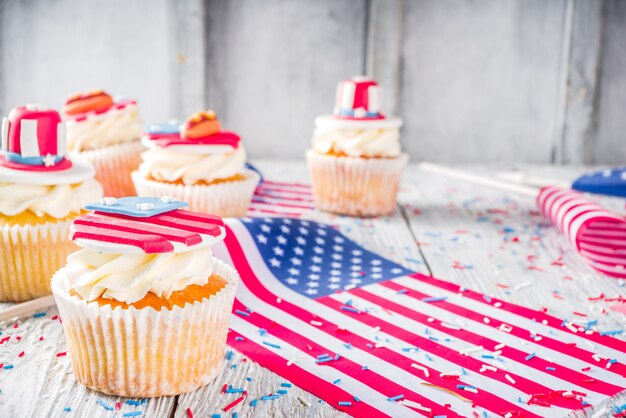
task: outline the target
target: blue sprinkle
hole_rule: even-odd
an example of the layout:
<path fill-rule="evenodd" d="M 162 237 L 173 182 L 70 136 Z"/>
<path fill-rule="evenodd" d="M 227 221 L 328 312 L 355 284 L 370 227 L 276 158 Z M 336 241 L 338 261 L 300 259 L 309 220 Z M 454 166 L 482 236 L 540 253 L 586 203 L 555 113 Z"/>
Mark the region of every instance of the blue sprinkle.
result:
<path fill-rule="evenodd" d="M 337 353 L 334 358 L 334 360 L 339 360 L 341 358 L 340 354 Z"/>
<path fill-rule="evenodd" d="M 600 332 L 600 336 L 610 336 L 623 334 L 624 330 L 623 330 L 619 329 L 621 330 L 616 330 Z"/>
<path fill-rule="evenodd" d="M 448 298 L 445 296 L 441 296 L 443 297 L 433 297 L 421 298 L 422 302 L 430 303 L 435 302 L 444 301 Z"/>
<path fill-rule="evenodd" d="M 243 393 L 244 391 L 244 389 L 242 388 L 230 388 L 225 390 L 225 393 Z"/>
<path fill-rule="evenodd" d="M 246 379 L 248 382 L 252 382 L 253 380 L 253 378 L 249 377 L 246 378 Z"/>
<path fill-rule="evenodd" d="M 388 398 L 388 401 L 395 401 L 400 400 L 404 398 L 404 396 L 405 395 L 402 394 L 398 395 L 391 397 Z"/>
<path fill-rule="evenodd" d="M 491 303 L 492 299 L 487 295 L 483 294 L 483 298 L 487 303 Z"/>
<path fill-rule="evenodd" d="M 292 384 L 290 383 L 288 383 L 284 382 L 286 383 L 281 383 L 281 385 L 279 386 L 284 387 L 291 388 L 292 386 Z"/>
<path fill-rule="evenodd" d="M 524 403 L 523 399 L 520 397 L 518 397 L 518 402 L 520 403 Z"/>
<path fill-rule="evenodd" d="M 357 309 L 353 308 L 349 306 L 342 306 L 341 309 L 342 310 L 351 312 L 359 314 L 361 313 L 361 311 Z"/>
<path fill-rule="evenodd" d="M 334 383 L 335 385 L 341 382 L 341 379 L 335 379 L 337 380 L 333 381 L 333 385 Z"/>
<path fill-rule="evenodd" d="M 211 418 L 221 418 L 221 415 L 219 413 L 215 413 L 211 415 Z"/>
<path fill-rule="evenodd" d="M 35 318 L 37 318 L 42 317 L 46 315 L 46 312 L 38 312 L 40 313 L 36 313 L 32 316 Z"/>
<path fill-rule="evenodd" d="M 142 415 L 142 411 L 134 411 L 132 412 L 128 412 L 124 414 L 123 413 L 123 417 L 131 417 L 140 416 Z"/>
<path fill-rule="evenodd" d="M 425 356 L 429 361 L 433 361 L 433 359 L 429 354 L 425 354 Z"/>
<path fill-rule="evenodd" d="M 239 310 L 235 310 L 235 313 L 239 315 L 249 317 L 250 315 L 250 313 L 243 311 Z"/>
<path fill-rule="evenodd" d="M 281 389 L 276 392 L 279 394 L 284 395 L 288 394 L 288 390 L 285 389 Z"/>
<path fill-rule="evenodd" d="M 262 328 L 261 327 L 258 331 L 258 333 L 262 336 L 266 334 L 267 332 L 268 331 Z"/>
<path fill-rule="evenodd" d="M 237 412 L 233 412 L 232 417 L 233 418 L 238 418 L 238 414 Z"/>
<path fill-rule="evenodd" d="M 429 339 L 435 341 L 439 341 L 439 338 L 433 336 L 429 336 Z"/>
<path fill-rule="evenodd" d="M 340 406 L 352 406 L 352 402 L 348 401 L 339 401 L 338 404 Z"/>
<path fill-rule="evenodd" d="M 370 342 L 369 344 L 368 342 L 367 347 L 371 349 L 371 348 L 375 348 L 374 347 Z"/>
<path fill-rule="evenodd" d="M 554 371 L 557 370 L 553 367 L 546 367 L 546 370 L 549 371 Z"/>
<path fill-rule="evenodd" d="M 417 347 L 406 347 L 401 349 L 403 350 L 401 351 L 410 352 L 419 351 L 421 350 Z"/>
<path fill-rule="evenodd" d="M 276 344 L 271 343 L 267 341 L 263 341 L 263 344 L 277 349 L 281 349 L 281 346 Z"/>
<path fill-rule="evenodd" d="M 408 289 L 402 289 L 396 292 L 398 294 L 406 294 L 408 291 Z"/>
<path fill-rule="evenodd" d="M 362 368 L 363 371 L 368 370 L 368 366 L 367 365 L 363 365 Z"/>
<path fill-rule="evenodd" d="M 229 367 L 231 367 L 231 369 L 236 369 L 237 365 L 238 364 L 233 364 Z"/>
<path fill-rule="evenodd" d="M 617 359 L 610 359 L 609 358 L 608 363 L 612 364 L 617 362 Z"/>
<path fill-rule="evenodd" d="M 126 404 L 131 405 L 138 406 L 140 405 L 140 401 L 132 400 L 128 400 L 127 399 Z"/>
<path fill-rule="evenodd" d="M 360 398 L 356 397 L 358 396 L 353 396 L 355 397 L 353 398 L 355 402 L 360 402 Z"/>
<path fill-rule="evenodd" d="M 226 357 L 229 362 L 231 360 L 233 355 L 233 351 L 231 350 L 230 349 L 227 353 L 227 356 Z"/>
<path fill-rule="evenodd" d="M 480 356 L 483 358 L 492 359 L 496 358 L 494 357 L 496 356 L 485 354 L 484 354 Z"/>
<path fill-rule="evenodd" d="M 239 341 L 244 341 L 244 338 L 240 336 L 238 336 L 234 338 L 236 339 L 234 340 Z"/>
<path fill-rule="evenodd" d="M 319 360 L 316 360 L 316 362 L 317 364 L 329 362 L 335 360 L 331 357 L 327 357 Z"/>
<path fill-rule="evenodd" d="M 353 346 L 349 343 L 344 343 L 344 345 L 347 349 L 351 349 L 352 347 Z"/>
<path fill-rule="evenodd" d="M 71 407 L 67 406 L 69 407 L 64 408 L 64 411 L 67 412 L 71 412 L 72 408 L 71 410 Z"/>
<path fill-rule="evenodd" d="M 265 401 L 266 400 L 271 400 L 276 399 L 280 397 L 279 395 L 266 395 L 268 396 L 263 396 L 262 395 L 261 400 Z"/>
<path fill-rule="evenodd" d="M 528 361 L 535 357 L 536 354 L 534 352 L 530 354 L 525 357 L 525 360 Z"/>
<path fill-rule="evenodd" d="M 257 399 L 253 399 L 255 400 L 253 400 L 248 404 L 252 407 L 255 407 L 257 403 Z"/>
<path fill-rule="evenodd" d="M 141 405 L 143 405 L 147 403 L 147 399 L 146 398 L 142 398 L 141 403 Z"/>
<path fill-rule="evenodd" d="M 323 353 L 325 354 L 318 355 L 317 358 L 318 360 L 326 358 L 330 358 L 331 356 L 327 353 Z"/>
<path fill-rule="evenodd" d="M 6 369 L 10 369 L 14 368 L 14 365 L 10 365 L 11 364 L 7 365 L 4 365 L 3 368 Z"/>
<path fill-rule="evenodd" d="M 114 409 L 114 408 L 103 401 L 99 399 L 97 399 L 96 402 L 102 406 L 107 410 L 109 411 L 113 411 Z"/>

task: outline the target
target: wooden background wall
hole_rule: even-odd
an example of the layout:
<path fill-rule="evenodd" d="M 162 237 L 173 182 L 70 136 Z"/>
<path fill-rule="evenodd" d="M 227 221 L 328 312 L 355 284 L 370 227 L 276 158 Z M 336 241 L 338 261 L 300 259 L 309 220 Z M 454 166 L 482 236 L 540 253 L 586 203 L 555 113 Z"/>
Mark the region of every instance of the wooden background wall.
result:
<path fill-rule="evenodd" d="M 309 144 L 314 117 L 332 110 L 336 81 L 364 72 L 377 77 L 385 88 L 387 111 L 404 117 L 403 144 L 415 160 L 488 162 L 515 161 L 546 163 L 625 163 L 626 89 L 626 2 L 618 0 L 125 0 L 92 1 L 48 0 L 14 0 L 0 2 L 0 109 L 4 114 L 13 106 L 28 102 L 60 106 L 66 96 L 78 90 L 103 87 L 111 92 L 139 99 L 146 122 L 180 117 L 209 106 L 216 109 L 226 127 L 241 132 L 252 157 L 301 157 Z"/>

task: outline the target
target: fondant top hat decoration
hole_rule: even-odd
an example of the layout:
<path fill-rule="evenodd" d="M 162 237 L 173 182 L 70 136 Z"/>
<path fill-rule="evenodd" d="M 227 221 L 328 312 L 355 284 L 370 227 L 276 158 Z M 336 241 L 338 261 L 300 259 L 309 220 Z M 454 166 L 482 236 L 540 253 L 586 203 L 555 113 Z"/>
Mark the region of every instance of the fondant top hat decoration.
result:
<path fill-rule="evenodd" d="M 65 125 L 62 121 L 57 111 L 34 105 L 25 105 L 13 109 L 7 118 L 3 119 L 2 125 L 0 163 L 0 181 L 35 184 L 65 184 L 83 181 L 94 175 L 94 169 L 90 164 L 81 162 L 73 162 L 67 157 Z"/>
<path fill-rule="evenodd" d="M 214 111 L 209 110 L 196 113 L 187 119 L 184 124 L 180 125 L 175 121 L 159 124 L 149 124 L 142 136 L 142 143 L 149 148 L 166 148 L 187 153 L 227 153 L 239 148 L 240 136 L 233 132 L 221 130 L 221 125 Z"/>
<path fill-rule="evenodd" d="M 337 87 L 334 114 L 336 117 L 350 119 L 383 119 L 386 117 L 381 113 L 382 97 L 382 89 L 374 79 L 362 76 L 357 76 L 345 81 L 340 82 Z"/>

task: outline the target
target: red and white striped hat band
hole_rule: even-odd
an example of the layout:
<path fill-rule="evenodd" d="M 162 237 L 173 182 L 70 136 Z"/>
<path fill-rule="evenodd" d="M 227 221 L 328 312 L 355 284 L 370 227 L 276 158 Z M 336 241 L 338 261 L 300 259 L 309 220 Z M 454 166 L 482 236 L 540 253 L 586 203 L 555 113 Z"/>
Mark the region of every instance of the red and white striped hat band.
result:
<path fill-rule="evenodd" d="M 566 190 L 555 187 L 544 187 L 539 193 L 537 198 L 538 206 L 547 218 L 564 233 L 576 247 L 581 255 L 587 260 L 592 267 L 605 274 L 620 278 L 626 278 L 626 217 L 615 214 L 590 201 L 583 194 L 570 190 Z"/>
<path fill-rule="evenodd" d="M 337 87 L 334 114 L 339 117 L 359 119 L 381 119 L 385 117 L 381 114 L 382 101 L 382 90 L 375 80 L 365 77 L 354 77 L 348 80 L 340 82 Z"/>

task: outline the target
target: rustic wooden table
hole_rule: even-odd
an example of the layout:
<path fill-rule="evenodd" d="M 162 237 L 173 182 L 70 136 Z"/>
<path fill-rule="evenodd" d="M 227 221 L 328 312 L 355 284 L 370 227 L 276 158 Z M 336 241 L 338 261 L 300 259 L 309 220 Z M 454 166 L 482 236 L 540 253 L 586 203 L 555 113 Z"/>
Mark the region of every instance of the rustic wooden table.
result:
<path fill-rule="evenodd" d="M 314 213 L 308 218 L 339 224 L 342 232 L 362 245 L 412 269 L 433 275 L 494 296 L 537 309 L 545 306 L 553 315 L 566 317 L 574 311 L 583 312 L 596 319 L 604 329 L 624 329 L 626 316 L 607 309 L 608 302 L 588 302 L 587 297 L 599 295 L 616 296 L 624 290 L 622 281 L 601 276 L 585 264 L 559 232 L 545 225 L 532 200 L 419 172 L 416 166 L 410 166 L 406 173 L 396 212 L 392 216 L 374 219 L 357 219 Z M 0 342 L 11 336 L 0 345 L 0 410 L 0 417 L 103 417 L 120 416 L 137 411 L 148 417 L 186 417 L 189 409 L 195 417 L 230 416 L 236 411 L 240 417 L 335 417 L 343 414 L 314 396 L 296 387 L 291 388 L 288 395 L 273 401 L 261 402 L 252 410 L 245 401 L 226 414 L 221 409 L 230 401 L 219 394 L 224 383 L 247 387 L 250 400 L 278 386 L 284 379 L 235 353 L 230 361 L 225 359 L 222 371 L 215 381 L 204 388 L 190 394 L 148 400 L 139 405 L 128 404 L 126 399 L 106 395 L 84 388 L 75 381 L 62 328 L 55 307 L 42 314 L 1 324 Z M 308 182 L 307 169 L 302 161 L 279 161 L 263 160 L 255 162 L 267 178 L 279 181 Z M 548 178 L 570 180 L 585 169 L 581 167 L 525 166 L 516 167 L 527 173 Z M 626 395 L 574 416 L 611 416 L 610 406 L 626 402 Z M 624 200 L 602 197 L 602 204 L 624 214 Z M 469 169 L 492 175 L 513 166 L 489 167 L 474 166 Z M 121 411 L 109 411 L 106 406 L 113 406 L 121 401 Z M 540 227 L 542 240 L 530 239 Z"/>

